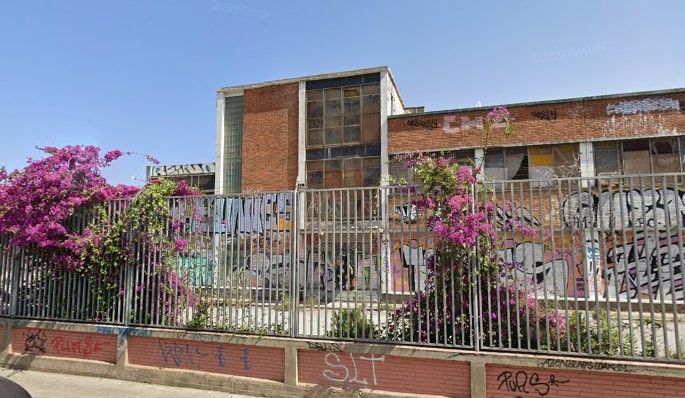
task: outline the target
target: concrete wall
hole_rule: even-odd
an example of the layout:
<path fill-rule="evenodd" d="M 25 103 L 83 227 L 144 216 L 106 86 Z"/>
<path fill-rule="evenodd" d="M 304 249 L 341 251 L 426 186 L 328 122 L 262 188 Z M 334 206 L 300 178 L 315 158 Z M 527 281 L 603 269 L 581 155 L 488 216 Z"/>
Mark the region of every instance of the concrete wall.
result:
<path fill-rule="evenodd" d="M 306 340 L 192 331 L 119 327 L 51 322 L 2 319 L 0 323 L 1 348 L 0 360 L 4 366 L 54 372 L 116 378 L 128 380 L 265 396 L 424 396 L 471 397 L 591 397 L 642 396 L 680 397 L 685 386 L 685 366 L 679 365 L 494 353 L 479 353 L 434 348 Z"/>
<path fill-rule="evenodd" d="M 567 142 L 598 141 L 631 138 L 666 136 L 685 134 L 685 90 L 669 92 L 562 101 L 554 101 L 509 106 L 513 119 L 513 134 L 507 138 L 503 135 L 503 127 L 493 127 L 488 147 L 562 143 Z M 467 110 L 445 111 L 422 114 L 407 114 L 389 119 L 388 145 L 390 154 L 420 151 L 483 147 L 485 141 L 483 125 L 483 119 L 491 107 Z"/>

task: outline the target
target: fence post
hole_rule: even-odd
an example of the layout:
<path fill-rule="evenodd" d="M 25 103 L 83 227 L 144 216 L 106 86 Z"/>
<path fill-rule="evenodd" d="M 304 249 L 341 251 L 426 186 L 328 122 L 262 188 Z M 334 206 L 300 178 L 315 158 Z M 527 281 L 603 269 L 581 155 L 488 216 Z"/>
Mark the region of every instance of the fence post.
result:
<path fill-rule="evenodd" d="M 16 317 L 18 309 L 18 301 L 19 289 L 21 273 L 21 269 L 23 257 L 23 250 L 15 246 L 12 251 L 13 253 L 12 268 L 11 281 L 12 279 L 11 296 L 11 300 L 10 317 L 12 318 Z"/>
<path fill-rule="evenodd" d="M 129 318 L 131 313 L 132 303 L 132 295 L 135 288 L 131 270 L 131 257 L 130 254 L 127 258 L 126 264 L 124 270 L 124 280 L 125 292 L 122 315 L 123 317 L 123 322 L 124 326 L 128 326 L 130 322 Z M 128 235 L 129 247 L 132 247 L 134 240 L 132 235 L 133 231 L 133 227 L 129 226 L 128 231 Z"/>
<path fill-rule="evenodd" d="M 481 350 L 480 327 L 481 320 L 480 315 L 481 290 L 479 287 L 479 280 L 478 245 L 476 245 L 474 254 L 471 255 L 470 268 L 471 281 L 470 286 L 472 298 L 471 308 L 472 332 L 472 338 L 474 350 L 477 352 Z M 471 191 L 470 195 L 472 200 L 471 205 L 471 212 L 475 214 L 477 197 L 476 194 L 476 186 L 477 182 L 470 184 Z"/>
<path fill-rule="evenodd" d="M 301 194 L 298 186 L 293 193 L 292 204 L 294 214 L 291 216 L 292 221 L 290 235 L 291 233 L 291 252 L 290 259 L 291 263 L 290 272 L 290 293 L 291 303 L 289 313 L 290 311 L 290 337 L 297 337 L 299 328 L 299 258 L 300 216 L 301 214 L 299 196 Z"/>

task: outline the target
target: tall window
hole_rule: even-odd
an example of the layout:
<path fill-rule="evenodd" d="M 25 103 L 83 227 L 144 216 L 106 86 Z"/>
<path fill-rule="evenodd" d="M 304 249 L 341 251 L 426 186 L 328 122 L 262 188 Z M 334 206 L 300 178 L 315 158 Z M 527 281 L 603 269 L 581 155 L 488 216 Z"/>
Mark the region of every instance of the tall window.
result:
<path fill-rule="evenodd" d="M 307 179 L 307 186 L 311 188 L 325 188 L 367 186 L 374 186 L 380 184 L 380 74 L 373 74 L 345 78 L 307 82 L 307 113 L 306 141 L 307 161 L 306 165 Z"/>
<path fill-rule="evenodd" d="M 224 153 L 223 176 L 224 188 L 224 192 L 229 193 L 235 193 L 240 192 L 241 188 L 242 162 L 243 113 L 243 96 L 232 96 L 225 98 L 225 102 Z"/>

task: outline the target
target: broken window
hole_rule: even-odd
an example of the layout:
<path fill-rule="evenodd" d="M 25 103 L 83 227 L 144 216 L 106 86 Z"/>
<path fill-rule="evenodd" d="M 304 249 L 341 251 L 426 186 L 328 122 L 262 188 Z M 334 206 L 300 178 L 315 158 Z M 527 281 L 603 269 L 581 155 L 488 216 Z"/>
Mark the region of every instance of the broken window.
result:
<path fill-rule="evenodd" d="M 561 144 L 559 145 L 535 146 L 529 147 L 529 157 L 530 166 L 529 173 L 531 179 L 547 179 L 561 177 L 574 177 L 580 175 L 578 144 Z"/>
<path fill-rule="evenodd" d="M 648 139 L 643 139 L 641 140 L 635 140 L 625 141 L 622 143 L 623 149 L 623 166 L 625 174 L 647 174 L 651 172 L 650 151 Z"/>
<path fill-rule="evenodd" d="M 678 172 L 680 169 L 680 158 L 678 149 L 678 138 L 673 137 L 653 139 L 652 138 L 651 143 L 652 167 L 653 173 L 661 173 Z"/>
<path fill-rule="evenodd" d="M 496 180 L 528 179 L 528 155 L 527 148 L 497 148 L 488 150 L 485 155 L 485 173 L 488 178 Z"/>

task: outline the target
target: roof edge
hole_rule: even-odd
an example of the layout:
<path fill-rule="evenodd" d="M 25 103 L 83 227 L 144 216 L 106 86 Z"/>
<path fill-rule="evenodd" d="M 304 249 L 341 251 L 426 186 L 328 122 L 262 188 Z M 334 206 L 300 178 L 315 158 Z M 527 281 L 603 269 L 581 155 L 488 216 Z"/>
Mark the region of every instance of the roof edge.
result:
<path fill-rule="evenodd" d="M 431 111 L 419 113 L 391 115 L 387 118 L 416 117 L 426 115 L 435 115 L 440 114 L 461 112 L 490 110 L 495 107 L 500 106 L 504 106 L 509 108 L 529 106 L 581 102 L 606 99 L 632 97 L 650 95 L 659 95 L 685 92 L 685 87 L 678 88 L 621 93 L 602 95 L 566 98 L 560 99 L 525 102 L 502 104 L 496 104 L 488 106 L 461 108 Z"/>
<path fill-rule="evenodd" d="M 262 87 L 276 85 L 282 85 L 302 81 L 319 80 L 350 76 L 371 73 L 379 73 L 385 71 L 391 72 L 388 66 L 379 66 L 374 67 L 319 74 L 272 80 L 263 82 L 232 86 L 223 87 L 218 90 L 220 92 L 231 92 L 235 91 Z"/>

